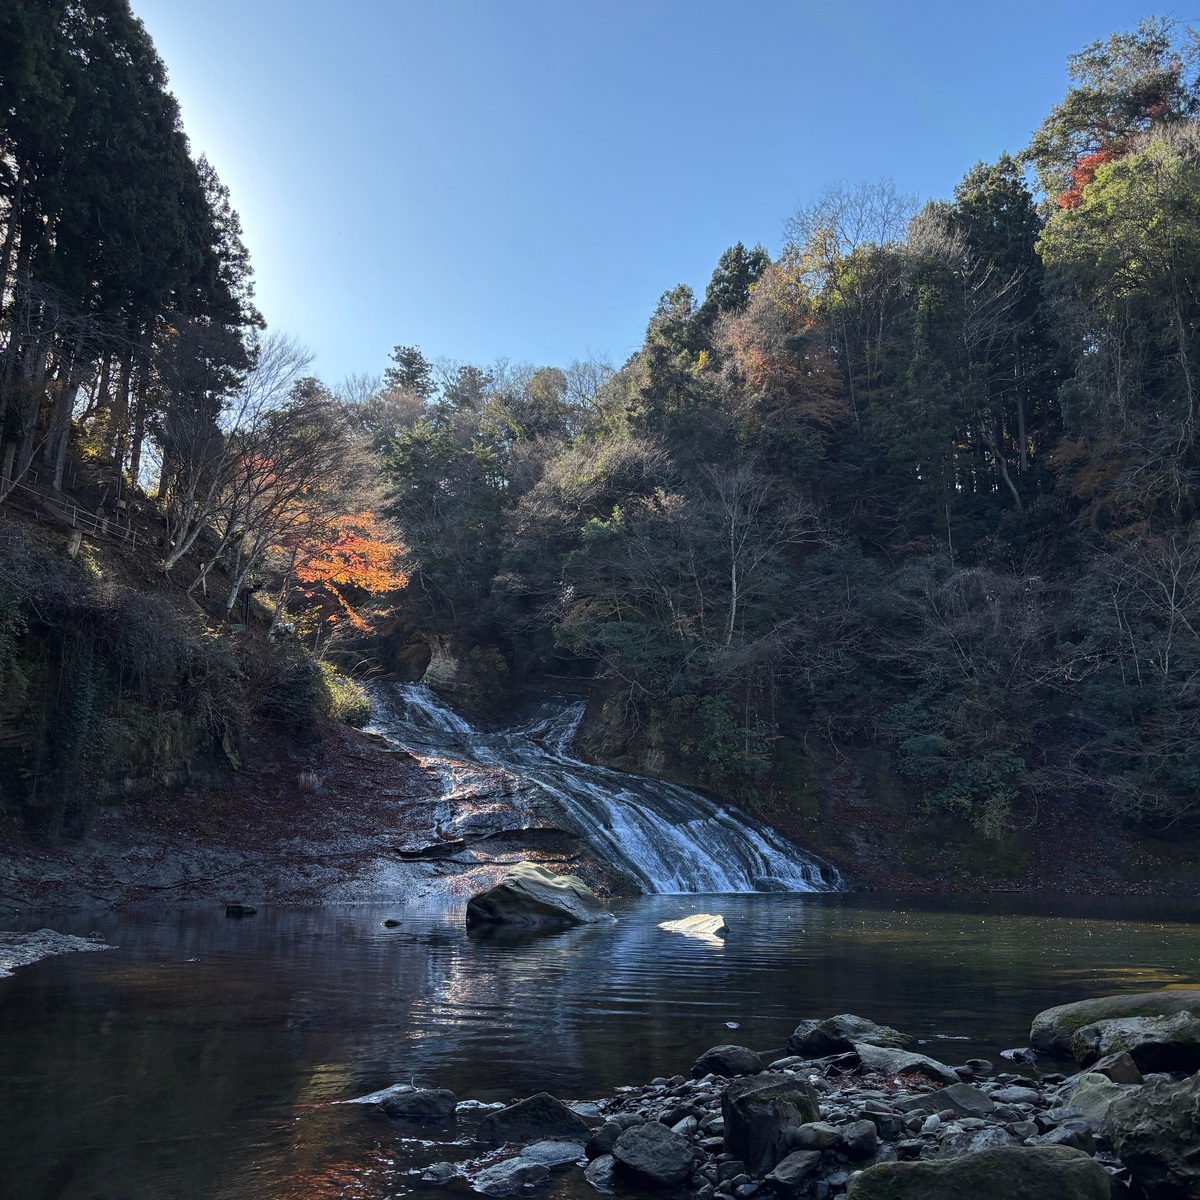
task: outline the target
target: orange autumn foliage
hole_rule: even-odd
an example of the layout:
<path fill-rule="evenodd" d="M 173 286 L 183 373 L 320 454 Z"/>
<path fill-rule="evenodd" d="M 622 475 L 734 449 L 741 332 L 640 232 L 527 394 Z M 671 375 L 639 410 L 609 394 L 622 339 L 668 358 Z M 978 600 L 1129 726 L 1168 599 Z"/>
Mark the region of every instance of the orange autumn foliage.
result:
<path fill-rule="evenodd" d="M 385 539 L 372 513 L 364 511 L 356 514 L 332 518 L 325 539 L 307 545 L 298 551 L 293 570 L 296 580 L 306 588 L 305 597 L 311 599 L 322 593 L 332 602 L 336 610 L 325 619 L 336 624 L 340 614 L 356 629 L 366 632 L 369 628 L 342 593 L 347 588 L 378 596 L 407 586 L 407 577 L 398 565 L 404 551 L 400 544 Z"/>

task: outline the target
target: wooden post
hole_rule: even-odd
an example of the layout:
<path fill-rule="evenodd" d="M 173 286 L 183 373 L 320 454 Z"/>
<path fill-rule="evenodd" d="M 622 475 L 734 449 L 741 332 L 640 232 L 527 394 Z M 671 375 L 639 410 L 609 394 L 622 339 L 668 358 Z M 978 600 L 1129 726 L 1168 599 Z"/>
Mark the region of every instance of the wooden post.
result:
<path fill-rule="evenodd" d="M 68 556 L 73 559 L 76 558 L 81 547 L 82 533 L 79 529 L 73 529 L 68 538 L 67 549 Z"/>

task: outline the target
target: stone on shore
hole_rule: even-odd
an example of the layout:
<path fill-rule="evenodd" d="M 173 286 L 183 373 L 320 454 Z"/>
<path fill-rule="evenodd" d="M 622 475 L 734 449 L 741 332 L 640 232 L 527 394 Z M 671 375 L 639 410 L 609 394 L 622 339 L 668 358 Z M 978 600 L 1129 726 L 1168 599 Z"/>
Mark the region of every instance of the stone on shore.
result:
<path fill-rule="evenodd" d="M 722 916 L 717 914 L 697 914 L 685 918 L 662 922 L 657 926 L 662 930 L 681 933 L 687 936 L 704 939 L 720 938 L 728 933 L 728 928 Z"/>
<path fill-rule="evenodd" d="M 756 1074 L 762 1071 L 764 1065 L 759 1055 L 749 1048 L 733 1045 L 721 1045 L 708 1049 L 696 1060 L 691 1069 L 692 1077 L 698 1079 L 708 1074 L 730 1077 Z"/>
<path fill-rule="evenodd" d="M 1200 1017 L 1200 990 L 1174 990 L 1093 998 L 1044 1010 L 1033 1019 L 1029 1042 L 1038 1051 L 1063 1058 L 1070 1058 L 1072 1054 L 1071 1038 L 1077 1029 L 1102 1020 L 1124 1017 L 1157 1017 L 1185 1011 Z"/>
<path fill-rule="evenodd" d="M 504 1196 L 517 1193 L 547 1181 L 550 1173 L 545 1165 L 523 1156 L 517 1156 L 496 1163 L 480 1171 L 471 1181 L 475 1191 L 492 1196 Z"/>
<path fill-rule="evenodd" d="M 517 1142 L 526 1143 L 549 1139 L 562 1139 L 585 1143 L 590 1134 L 590 1128 L 586 1121 L 560 1101 L 546 1092 L 542 1092 L 495 1112 L 491 1112 L 481 1121 L 476 1134 L 477 1140 L 485 1142 Z"/>
<path fill-rule="evenodd" d="M 787 1045 L 787 1053 L 813 1059 L 850 1051 L 857 1043 L 904 1050 L 915 1044 L 912 1038 L 898 1031 L 852 1014 L 842 1014 L 830 1018 L 805 1020 L 799 1024 L 789 1039 Z"/>
<path fill-rule="evenodd" d="M 738 1079 L 729 1084 L 722 1097 L 725 1151 L 744 1163 L 750 1176 L 760 1178 L 773 1169 L 790 1151 L 785 1133 L 797 1126 L 818 1122 L 820 1118 L 818 1097 L 810 1086 L 794 1076 L 770 1074 Z"/>
<path fill-rule="evenodd" d="M 822 1160 L 821 1152 L 814 1150 L 799 1150 L 790 1154 L 779 1162 L 765 1177 L 765 1182 L 769 1184 L 776 1193 L 786 1196 L 798 1196 L 817 1170 Z"/>
<path fill-rule="evenodd" d="M 1101 1129 L 1117 1154 L 1129 1168 L 1136 1183 L 1150 1198 L 1200 1196 L 1200 1074 L 1176 1083 L 1154 1082 L 1114 1101 L 1103 1117 Z"/>
<path fill-rule="evenodd" d="M 981 1090 L 967 1083 L 958 1083 L 939 1090 L 899 1101 L 894 1105 L 900 1112 L 931 1114 L 951 1109 L 959 1116 L 982 1118 L 992 1113 L 996 1106 L 994 1100 Z"/>
<path fill-rule="evenodd" d="M 689 1140 L 658 1122 L 652 1121 L 627 1128 L 617 1139 L 612 1152 L 616 1173 L 630 1177 L 637 1182 L 655 1187 L 672 1187 L 684 1181 L 691 1172 L 693 1153 Z"/>
<path fill-rule="evenodd" d="M 1124 1052 L 1130 1056 L 1138 1069 L 1143 1073 L 1180 1071 L 1191 1073 L 1200 1067 L 1200 1023 L 1187 1010 L 1161 1017 L 1137 1017 L 1104 1019 L 1077 1029 L 1072 1038 L 1072 1050 L 1077 1062 L 1086 1067 L 1103 1058 Z"/>
<path fill-rule="evenodd" d="M 466 920 L 467 925 L 500 924 L 531 928 L 569 927 L 585 924 L 610 923 L 615 920 L 585 883 L 576 876 L 561 876 L 538 864 L 523 861 L 510 868 L 495 886 L 472 897 L 467 903 Z"/>
<path fill-rule="evenodd" d="M 1088 1072 L 1078 1075 L 1064 1087 L 1063 1103 L 1069 1108 L 1101 1122 L 1111 1103 L 1141 1089 L 1135 1086 L 1121 1085 L 1100 1074 Z"/>
<path fill-rule="evenodd" d="M 1110 1176 L 1098 1163 L 1079 1151 L 1063 1147 L 1008 1147 L 965 1154 L 955 1158 L 885 1163 L 871 1167 L 849 1181 L 848 1200 L 1052 1200 L 1110 1200 Z"/>
<path fill-rule="evenodd" d="M 444 1089 L 417 1089 L 386 1096 L 379 1105 L 391 1119 L 420 1123 L 440 1123 L 451 1119 L 455 1113 L 457 1100 L 454 1092 Z"/>
<path fill-rule="evenodd" d="M 958 1075 L 948 1066 L 924 1055 L 897 1049 L 891 1049 L 863 1043 L 855 1043 L 853 1048 L 859 1055 L 863 1067 L 893 1075 L 919 1074 L 943 1084 L 955 1084 L 960 1082 Z"/>

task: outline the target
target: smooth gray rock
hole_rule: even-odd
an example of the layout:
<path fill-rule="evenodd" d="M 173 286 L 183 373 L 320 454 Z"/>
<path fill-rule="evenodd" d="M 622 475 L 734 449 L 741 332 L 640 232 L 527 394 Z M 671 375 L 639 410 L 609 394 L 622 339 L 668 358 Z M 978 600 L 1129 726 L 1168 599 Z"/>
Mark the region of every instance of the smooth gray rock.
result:
<path fill-rule="evenodd" d="M 849 1051 L 858 1043 L 903 1050 L 914 1045 L 914 1039 L 898 1031 L 852 1014 L 842 1014 L 830 1018 L 805 1020 L 799 1024 L 789 1039 L 786 1047 L 788 1054 L 808 1058 L 817 1058 Z"/>
<path fill-rule="evenodd" d="M 615 1161 L 611 1153 L 597 1157 L 590 1162 L 584 1173 L 585 1180 L 596 1190 L 605 1194 L 611 1194 L 615 1189 Z"/>
<path fill-rule="evenodd" d="M 722 1110 L 726 1151 L 745 1163 L 749 1173 L 759 1179 L 772 1169 L 788 1152 L 784 1132 L 796 1126 L 816 1122 L 820 1116 L 818 1096 L 808 1084 L 794 1076 L 766 1074 L 733 1080 L 722 1095 Z"/>
<path fill-rule="evenodd" d="M 982 1130 L 964 1130 L 949 1133 L 939 1144 L 939 1156 L 946 1158 L 1019 1145 L 1019 1139 L 1002 1127 L 993 1126 Z"/>
<path fill-rule="evenodd" d="M 872 1166 L 849 1181 L 848 1200 L 1110 1200 L 1110 1177 L 1099 1164 L 1081 1152 L 1061 1147 L 1010 1147 L 966 1154 L 959 1157 L 888 1163 Z"/>
<path fill-rule="evenodd" d="M 521 1152 L 521 1157 L 537 1162 L 553 1171 L 573 1165 L 586 1155 L 582 1141 L 542 1140 L 526 1146 Z"/>
<path fill-rule="evenodd" d="M 690 1174 L 693 1155 L 690 1141 L 657 1122 L 649 1122 L 624 1130 L 613 1147 L 616 1174 L 631 1176 L 635 1181 L 657 1187 L 671 1187 L 684 1181 Z"/>
<path fill-rule="evenodd" d="M 952 1068 L 924 1055 L 897 1049 L 884 1048 L 864 1043 L 856 1043 L 853 1048 L 859 1055 L 863 1066 L 868 1069 L 881 1071 L 890 1075 L 920 1074 L 928 1078 L 950 1085 L 960 1083 L 959 1078 Z"/>
<path fill-rule="evenodd" d="M 1200 1017 L 1200 990 L 1174 990 L 1093 998 L 1044 1010 L 1034 1018 L 1030 1036 L 1031 1045 L 1038 1051 L 1064 1058 L 1072 1057 L 1071 1038 L 1077 1029 L 1101 1020 L 1123 1017 L 1169 1015 L 1183 1010 Z"/>
<path fill-rule="evenodd" d="M 863 1119 L 849 1123 L 841 1129 L 842 1140 L 841 1147 L 846 1156 L 856 1159 L 871 1158 L 876 1152 L 878 1144 L 878 1133 L 875 1125 L 871 1120 Z"/>
<path fill-rule="evenodd" d="M 1096 1149 L 1093 1127 L 1094 1122 L 1087 1118 L 1069 1118 L 1061 1124 L 1032 1140 L 1031 1145 L 1060 1145 L 1072 1147 L 1090 1155 L 1094 1154 Z"/>
<path fill-rule="evenodd" d="M 1037 1089 L 1016 1085 L 1010 1085 L 998 1089 L 992 1092 L 991 1097 L 994 1102 L 1006 1104 L 1038 1104 L 1041 1100 L 1041 1094 Z"/>
<path fill-rule="evenodd" d="M 1144 1073 L 1181 1071 L 1191 1073 L 1200 1067 L 1200 1022 L 1185 1010 L 1162 1017 L 1134 1017 L 1105 1019 L 1077 1029 L 1072 1038 L 1072 1052 L 1080 1065 L 1089 1066 L 1102 1058 L 1124 1052 L 1128 1053 L 1139 1070 Z"/>
<path fill-rule="evenodd" d="M 387 1096 L 379 1105 L 391 1119 L 419 1123 L 441 1123 L 454 1117 L 457 1101 L 454 1093 L 444 1089 L 419 1089 Z"/>
<path fill-rule="evenodd" d="M 818 1169 L 822 1159 L 821 1152 L 813 1150 L 799 1150 L 790 1154 L 779 1162 L 765 1177 L 765 1182 L 772 1187 L 775 1192 L 785 1196 L 794 1196 L 800 1193 Z"/>
<path fill-rule="evenodd" d="M 477 1140 L 487 1142 L 533 1142 L 545 1139 L 561 1139 L 584 1142 L 589 1138 L 591 1130 L 587 1122 L 550 1094 L 542 1092 L 495 1112 L 490 1113 L 481 1121 L 476 1134 Z"/>
<path fill-rule="evenodd" d="M 466 925 L 499 924 L 531 928 L 576 926 L 582 924 L 611 923 L 615 920 L 585 883 L 576 876 L 561 876 L 538 864 L 523 861 L 511 867 L 495 886 L 470 898 L 466 910 Z"/>
<path fill-rule="evenodd" d="M 813 1122 L 797 1126 L 789 1131 L 788 1144 L 798 1151 L 821 1151 L 834 1147 L 841 1139 L 841 1132 L 828 1122 Z"/>
<path fill-rule="evenodd" d="M 1115 1083 L 1127 1085 L 1139 1085 L 1145 1082 L 1142 1074 L 1131 1056 L 1126 1051 L 1107 1055 L 1096 1062 L 1089 1068 L 1091 1072 L 1103 1075 Z"/>
<path fill-rule="evenodd" d="M 547 1182 L 550 1174 L 546 1166 L 522 1156 L 517 1156 L 494 1164 L 482 1170 L 471 1179 L 472 1187 L 478 1192 L 492 1196 L 504 1196 L 521 1192 L 527 1187 Z"/>
<path fill-rule="evenodd" d="M 895 1106 L 900 1112 L 930 1114 L 952 1109 L 960 1116 L 983 1117 L 992 1113 L 996 1107 L 994 1102 L 986 1093 L 968 1083 L 958 1083 L 936 1091 L 896 1101 Z"/>
<path fill-rule="evenodd" d="M 1137 1185 L 1152 1199 L 1200 1196 L 1200 1074 L 1176 1083 L 1154 1082 L 1112 1102 L 1102 1120 L 1101 1130 L 1121 1159 L 1129 1168 Z"/>
<path fill-rule="evenodd" d="M 716 1075 L 728 1077 L 756 1074 L 763 1070 L 762 1060 L 756 1052 L 745 1047 L 734 1045 L 719 1045 L 711 1048 L 703 1053 L 692 1066 L 691 1073 L 693 1078 L 699 1079 L 710 1073 Z"/>
<path fill-rule="evenodd" d="M 1109 1106 L 1113 1102 L 1141 1089 L 1134 1086 L 1120 1085 L 1101 1075 L 1092 1073 L 1082 1073 L 1072 1081 L 1068 1089 L 1064 1088 L 1063 1100 L 1066 1107 L 1076 1113 L 1101 1121 Z M 1049 1114 L 1054 1116 L 1054 1109 Z"/>
<path fill-rule="evenodd" d="M 598 1129 L 592 1133 L 585 1146 L 586 1157 L 591 1161 L 602 1156 L 611 1154 L 613 1146 L 623 1130 L 623 1126 L 616 1121 L 609 1119 Z"/>

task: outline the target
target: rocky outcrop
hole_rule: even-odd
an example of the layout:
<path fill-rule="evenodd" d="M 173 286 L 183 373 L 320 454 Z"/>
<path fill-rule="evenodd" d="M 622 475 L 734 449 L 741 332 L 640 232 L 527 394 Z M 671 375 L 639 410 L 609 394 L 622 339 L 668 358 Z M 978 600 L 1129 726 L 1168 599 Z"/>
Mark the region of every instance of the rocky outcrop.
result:
<path fill-rule="evenodd" d="M 893 1029 L 852 1014 L 843 1014 L 829 1018 L 805 1020 L 799 1024 L 787 1042 L 787 1054 L 816 1058 L 850 1051 L 857 1044 L 908 1050 L 915 1044 L 913 1039 Z"/>
<path fill-rule="evenodd" d="M 850 1180 L 848 1200 L 1050 1200 L 1110 1200 L 1110 1180 L 1108 1174 L 1086 1154 L 1064 1147 L 1013 1147 L 982 1151 L 943 1161 L 898 1162 L 876 1165 Z"/>
<path fill-rule="evenodd" d="M 692 1147 L 688 1139 L 657 1122 L 646 1122 L 624 1130 L 614 1145 L 612 1152 L 617 1175 L 626 1177 L 634 1182 L 655 1187 L 670 1187 L 683 1182 L 690 1174 L 693 1156 Z"/>
<path fill-rule="evenodd" d="M 1128 1017 L 1155 1017 L 1187 1012 L 1200 1017 L 1200 990 L 1177 990 L 1093 998 L 1044 1010 L 1033 1019 L 1029 1043 L 1039 1052 L 1065 1058 L 1072 1056 L 1072 1037 L 1079 1028 L 1103 1020 Z"/>
<path fill-rule="evenodd" d="M 773 1073 L 733 1081 L 726 1089 L 722 1098 L 722 1109 L 725 1150 L 745 1165 L 752 1176 L 761 1178 L 790 1152 L 784 1133 L 794 1127 L 818 1121 L 821 1115 L 817 1095 L 808 1084 L 791 1074 Z"/>
<path fill-rule="evenodd" d="M 549 1093 L 542 1092 L 495 1112 L 489 1113 L 481 1122 L 476 1135 L 478 1140 L 486 1142 L 532 1142 L 548 1139 L 562 1139 L 584 1143 L 590 1134 L 590 1128 L 585 1120 Z"/>
<path fill-rule="evenodd" d="M 700 1078 L 708 1074 L 731 1077 L 755 1074 L 762 1071 L 764 1065 L 761 1058 L 756 1052 L 745 1047 L 733 1045 L 720 1045 L 709 1049 L 696 1060 L 691 1071 L 693 1078 Z"/>
<path fill-rule="evenodd" d="M 1077 1029 L 1072 1038 L 1072 1050 L 1077 1062 L 1086 1067 L 1105 1057 L 1127 1053 L 1141 1073 L 1182 1071 L 1190 1073 L 1200 1067 L 1200 1024 L 1190 1012 L 1182 1011 L 1164 1017 L 1132 1017 L 1105 1019 Z"/>
<path fill-rule="evenodd" d="M 1135 1182 L 1151 1200 L 1169 1200 L 1200 1195 L 1200 1079 L 1200 1075 L 1175 1083 L 1155 1082 L 1113 1102 L 1102 1120 L 1102 1131 L 1124 1163 L 1129 1167 Z"/>
<path fill-rule="evenodd" d="M 529 928 L 562 927 L 611 922 L 615 920 L 583 881 L 572 875 L 559 875 L 536 863 L 522 862 L 511 868 L 495 886 L 470 898 L 466 911 L 467 925 L 490 925 L 499 924 Z"/>

